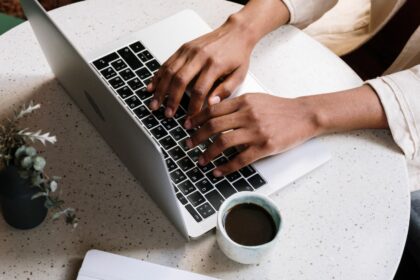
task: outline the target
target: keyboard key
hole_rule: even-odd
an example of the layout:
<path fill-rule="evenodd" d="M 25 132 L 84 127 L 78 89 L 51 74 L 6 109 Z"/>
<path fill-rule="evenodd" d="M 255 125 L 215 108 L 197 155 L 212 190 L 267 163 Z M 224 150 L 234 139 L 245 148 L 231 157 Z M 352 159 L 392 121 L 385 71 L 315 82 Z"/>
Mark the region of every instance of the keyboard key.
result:
<path fill-rule="evenodd" d="M 161 148 L 161 152 L 163 153 L 165 159 L 169 157 L 169 156 L 166 151 Z"/>
<path fill-rule="evenodd" d="M 201 155 L 201 151 L 197 148 L 194 148 L 194 149 L 188 152 L 188 154 L 193 161 L 196 162 L 198 161 L 198 157 Z"/>
<path fill-rule="evenodd" d="M 168 151 L 168 154 L 176 161 L 186 156 L 186 155 L 183 150 L 179 146 L 175 146 L 174 148 Z"/>
<path fill-rule="evenodd" d="M 104 57 L 93 62 L 93 63 L 97 70 L 101 70 L 108 66 L 111 61 L 118 59 L 118 55 L 116 53 L 112 53 Z"/>
<path fill-rule="evenodd" d="M 219 209 L 221 204 L 222 204 L 224 200 L 222 196 L 215 190 L 212 191 L 205 195 L 206 198 L 217 211 Z"/>
<path fill-rule="evenodd" d="M 123 61 L 122 59 L 118 59 L 118 60 L 112 63 L 111 64 L 113 68 L 117 71 L 119 71 L 127 67 L 127 66 Z"/>
<path fill-rule="evenodd" d="M 185 207 L 187 210 L 197 222 L 203 221 L 201 217 L 190 204 L 186 205 Z"/>
<path fill-rule="evenodd" d="M 213 189 L 213 186 L 207 178 L 204 178 L 204 179 L 196 183 L 196 187 L 198 188 L 200 192 L 204 194 Z"/>
<path fill-rule="evenodd" d="M 118 51 L 118 53 L 129 66 L 134 70 L 136 70 L 143 66 L 143 64 L 128 47 L 126 47 Z"/>
<path fill-rule="evenodd" d="M 148 69 L 144 67 L 136 71 L 137 76 L 142 80 L 143 80 L 151 76 L 152 75 Z"/>
<path fill-rule="evenodd" d="M 141 61 L 145 62 L 152 59 L 153 57 L 150 53 L 150 52 L 146 50 L 146 51 L 141 52 L 143 53 L 138 54 L 138 59 L 139 57 Z"/>
<path fill-rule="evenodd" d="M 180 141 L 179 144 L 182 148 L 184 151 L 188 151 L 189 149 L 187 145 L 186 144 L 187 139 L 184 139 Z"/>
<path fill-rule="evenodd" d="M 117 89 L 124 85 L 124 81 L 119 77 L 118 76 L 108 81 L 110 84 L 114 89 Z"/>
<path fill-rule="evenodd" d="M 202 196 L 200 192 L 197 191 L 191 194 L 187 197 L 190 203 L 195 207 L 201 204 L 205 201 L 204 197 Z"/>
<path fill-rule="evenodd" d="M 151 97 L 153 94 L 148 92 L 146 87 L 144 87 L 142 88 L 137 91 L 136 90 L 136 95 L 143 101 Z"/>
<path fill-rule="evenodd" d="M 194 182 L 195 182 L 203 178 L 204 176 L 202 172 L 196 167 L 187 172 L 187 174 L 188 178 L 189 178 Z"/>
<path fill-rule="evenodd" d="M 256 189 L 261 187 L 262 186 L 266 184 L 266 181 L 258 174 L 257 174 L 249 178 L 248 179 L 248 180 L 252 186 Z"/>
<path fill-rule="evenodd" d="M 180 104 L 187 112 L 188 110 L 189 103 L 190 101 L 190 97 L 186 94 L 188 93 L 184 93 L 182 98 L 180 102 Z"/>
<path fill-rule="evenodd" d="M 136 53 L 137 53 L 146 49 L 145 48 L 140 42 L 137 42 L 132 44 L 131 43 L 130 48 Z"/>
<path fill-rule="evenodd" d="M 236 171 L 231 173 L 227 175 L 226 174 L 226 178 L 231 182 L 233 182 L 240 178 L 241 178 L 241 176 L 239 172 Z"/>
<path fill-rule="evenodd" d="M 129 69 L 128 68 L 124 70 L 120 72 L 119 71 L 120 76 L 126 81 L 131 79 L 135 76 L 133 72 Z"/>
<path fill-rule="evenodd" d="M 208 163 L 208 164 L 204 166 L 200 166 L 200 165 L 198 166 L 201 171 L 205 173 L 206 173 L 214 169 L 215 167 L 215 165 L 211 162 Z"/>
<path fill-rule="evenodd" d="M 188 202 L 186 198 L 182 195 L 183 194 L 179 192 L 179 193 L 176 194 L 176 195 L 178 199 L 181 203 L 183 205 L 187 204 Z"/>
<path fill-rule="evenodd" d="M 216 166 L 220 166 L 227 163 L 228 161 L 229 160 L 225 157 L 223 156 L 213 161 Z"/>
<path fill-rule="evenodd" d="M 109 67 L 101 71 L 102 76 L 106 79 L 108 80 L 109 79 L 113 77 L 117 74 L 111 67 Z"/>
<path fill-rule="evenodd" d="M 131 80 L 126 83 L 130 86 L 131 89 L 135 91 L 136 90 L 144 86 L 144 84 L 137 78 L 135 78 Z"/>
<path fill-rule="evenodd" d="M 176 184 L 178 184 L 186 179 L 186 177 L 184 173 L 179 169 L 173 170 L 170 174 L 172 181 Z M 177 186 L 181 189 L 182 191 L 181 186 Z"/>
<path fill-rule="evenodd" d="M 229 158 L 230 158 L 238 153 L 237 149 L 233 147 L 232 147 L 230 148 L 229 148 L 224 151 L 224 155 Z"/>
<path fill-rule="evenodd" d="M 177 111 L 175 113 L 174 118 L 177 119 L 181 118 L 186 116 L 186 112 L 183 108 L 182 110 L 182 107 L 178 107 Z M 183 126 L 185 124 L 182 122 L 179 123 Z"/>
<path fill-rule="evenodd" d="M 203 151 L 204 151 L 210 146 L 211 142 L 207 140 L 206 141 L 200 144 L 199 143 L 199 148 Z"/>
<path fill-rule="evenodd" d="M 182 170 L 185 171 L 186 171 L 194 167 L 195 166 L 193 162 L 187 157 L 185 157 L 183 158 L 177 162 L 177 163 Z"/>
<path fill-rule="evenodd" d="M 159 120 L 161 120 L 165 119 L 165 109 L 162 105 L 159 109 L 152 112 L 155 117 Z"/>
<path fill-rule="evenodd" d="M 245 179 L 241 178 L 241 179 L 233 183 L 233 186 L 237 189 L 235 190 L 242 191 L 253 191 L 253 188 L 251 186 Z"/>
<path fill-rule="evenodd" d="M 120 96 L 120 97 L 124 99 L 132 95 L 133 94 L 133 90 L 132 92 L 131 89 L 127 86 L 122 87 L 121 89 L 117 90 L 117 92 Z"/>
<path fill-rule="evenodd" d="M 159 123 L 153 115 L 150 115 L 146 117 L 141 120 L 144 125 L 149 129 L 150 129 L 158 125 Z"/>
<path fill-rule="evenodd" d="M 210 204 L 206 202 L 202 205 L 198 207 L 197 206 L 197 210 L 203 218 L 207 218 L 214 214 L 216 214 L 215 213 L 214 209 L 210 206 Z"/>
<path fill-rule="evenodd" d="M 187 195 L 195 191 L 196 189 L 192 183 L 188 180 L 185 181 L 178 185 L 178 187 L 184 195 Z"/>
<path fill-rule="evenodd" d="M 213 174 L 213 172 L 208 172 L 206 175 L 210 181 L 211 182 L 214 184 L 222 180 L 224 178 L 222 177 L 215 177 Z"/>
<path fill-rule="evenodd" d="M 141 101 L 139 100 L 137 96 L 134 95 L 124 100 L 125 103 L 132 109 L 133 109 L 141 105 Z"/>
<path fill-rule="evenodd" d="M 146 86 L 150 84 L 152 80 L 152 77 L 148 78 L 144 80 L 143 81 Z"/>
<path fill-rule="evenodd" d="M 185 131 L 179 126 L 174 129 L 170 131 L 170 133 L 175 140 L 178 141 L 186 137 L 187 137 L 187 135 Z"/>
<path fill-rule="evenodd" d="M 176 143 L 172 138 L 172 137 L 168 135 L 168 136 L 165 137 L 159 141 L 159 142 L 165 150 L 167 150 L 175 146 L 176 144 Z"/>
<path fill-rule="evenodd" d="M 160 139 L 168 134 L 166 130 L 160 125 L 156 127 L 151 130 L 151 132 L 154 137 L 159 140 Z"/>
<path fill-rule="evenodd" d="M 197 130 L 198 129 L 194 128 L 192 129 L 186 130 L 188 135 L 192 136 Z"/>
<path fill-rule="evenodd" d="M 146 66 L 153 72 L 159 69 L 161 65 L 156 60 L 152 60 L 148 62 L 147 61 Z"/>
<path fill-rule="evenodd" d="M 242 175 L 246 178 L 247 178 L 254 174 L 255 173 L 256 173 L 255 169 L 251 166 L 249 165 L 244 167 L 239 170 Z"/>
<path fill-rule="evenodd" d="M 224 197 L 227 198 L 235 193 L 236 193 L 236 191 L 232 186 L 227 180 L 223 180 L 215 185 L 215 186 Z"/>
<path fill-rule="evenodd" d="M 169 172 L 170 172 L 176 169 L 177 167 L 177 166 L 174 161 L 170 158 L 168 158 L 164 161 L 166 161 L 166 164 Z"/>
<path fill-rule="evenodd" d="M 150 114 L 150 112 L 146 107 L 142 105 L 142 106 L 139 107 L 134 110 L 134 112 L 137 116 L 137 117 L 141 119 Z"/>
<path fill-rule="evenodd" d="M 175 193 L 179 192 L 179 190 L 176 186 L 172 184 L 172 185 L 174 189 Z"/>
<path fill-rule="evenodd" d="M 172 118 L 170 119 L 165 119 L 161 121 L 161 124 L 168 130 L 170 130 L 176 127 L 177 125 L 178 127 L 178 123 Z"/>

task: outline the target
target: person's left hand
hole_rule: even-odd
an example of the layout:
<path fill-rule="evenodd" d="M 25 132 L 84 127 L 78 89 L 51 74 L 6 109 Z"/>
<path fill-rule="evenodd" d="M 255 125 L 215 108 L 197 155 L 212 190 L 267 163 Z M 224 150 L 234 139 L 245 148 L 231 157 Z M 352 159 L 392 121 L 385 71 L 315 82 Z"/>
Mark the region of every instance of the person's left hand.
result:
<path fill-rule="evenodd" d="M 207 140 L 212 136 L 217 135 L 216 139 L 201 156 L 198 163 L 203 166 L 226 150 L 231 147 L 242 147 L 242 151 L 227 163 L 215 169 L 212 173 L 216 176 L 226 175 L 264 157 L 283 152 L 318 134 L 317 118 L 303 98 L 290 99 L 277 97 L 268 94 L 252 93 L 236 97 L 208 107 L 195 116 L 185 122 L 185 129 L 201 126 L 195 134 L 187 141 L 187 145 L 191 148 Z"/>

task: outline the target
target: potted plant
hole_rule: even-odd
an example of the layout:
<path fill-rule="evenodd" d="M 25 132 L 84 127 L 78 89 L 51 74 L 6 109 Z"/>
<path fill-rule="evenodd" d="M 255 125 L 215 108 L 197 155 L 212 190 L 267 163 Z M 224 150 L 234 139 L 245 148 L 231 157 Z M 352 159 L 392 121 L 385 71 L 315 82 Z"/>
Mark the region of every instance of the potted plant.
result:
<path fill-rule="evenodd" d="M 31 101 L 27 106 L 23 105 L 21 109 L 13 114 L 12 118 L 7 118 L 4 124 L 0 124 L 0 202 L 3 216 L 8 224 L 19 229 L 28 229 L 33 228 L 42 223 L 47 215 L 49 208 L 55 212 L 52 216 L 54 220 L 64 216 L 66 223 L 76 227 L 78 221 L 73 208 L 63 208 L 64 203 L 58 196 L 57 192 L 59 177 L 49 177 L 44 170 L 46 163 L 45 158 L 39 155 L 35 147 L 28 145 L 29 142 L 33 143 L 38 142 L 42 143 L 44 146 L 48 143 L 53 144 L 56 142 L 56 137 L 40 131 L 33 132 L 18 127 L 19 121 L 40 108 L 40 104 L 34 105 Z"/>

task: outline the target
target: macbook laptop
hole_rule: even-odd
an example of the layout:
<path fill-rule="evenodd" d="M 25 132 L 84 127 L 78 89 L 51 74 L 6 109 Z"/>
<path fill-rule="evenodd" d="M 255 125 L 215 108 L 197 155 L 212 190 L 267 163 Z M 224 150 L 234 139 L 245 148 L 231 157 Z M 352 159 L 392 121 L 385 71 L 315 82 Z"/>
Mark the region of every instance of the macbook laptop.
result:
<path fill-rule="evenodd" d="M 316 140 L 310 141 L 290 151 L 261 160 L 227 176 L 218 178 L 212 176 L 212 171 L 216 166 L 224 163 L 237 154 L 237 150 L 229 149 L 203 168 L 197 165 L 197 158 L 213 140 L 211 139 L 193 149 L 188 149 L 184 141 L 195 131 L 187 131 L 182 127 L 189 101 L 189 95 L 185 94 L 181 102 L 181 106 L 174 118 L 168 119 L 164 117 L 164 107 L 152 113 L 147 107 L 152 95 L 144 89 L 164 61 L 184 43 L 210 31 L 210 27 L 193 10 L 185 10 L 162 20 L 144 29 L 115 41 L 86 56 L 81 55 L 78 51 L 36 0 L 21 0 L 22 5 L 47 60 L 59 82 L 143 187 L 182 234 L 187 238 L 197 238 L 215 227 L 217 210 L 223 201 L 235 192 L 252 191 L 268 195 L 275 192 L 329 160 L 329 152 Z M 234 95 L 238 95 L 248 92 L 267 92 L 250 72 Z"/>

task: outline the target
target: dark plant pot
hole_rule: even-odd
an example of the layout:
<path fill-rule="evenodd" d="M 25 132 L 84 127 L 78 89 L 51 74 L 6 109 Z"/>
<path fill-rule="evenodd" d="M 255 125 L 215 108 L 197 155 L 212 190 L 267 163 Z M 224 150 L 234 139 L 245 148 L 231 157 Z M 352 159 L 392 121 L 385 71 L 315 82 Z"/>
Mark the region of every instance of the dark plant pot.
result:
<path fill-rule="evenodd" d="M 39 197 L 35 199 L 31 199 L 33 195 L 39 192 L 39 189 L 31 186 L 28 180 L 21 178 L 18 172 L 18 168 L 14 166 L 8 166 L 0 172 L 0 202 L 3 216 L 7 223 L 13 227 L 19 229 L 30 229 L 37 226 L 43 222 L 47 214 L 48 210 L 44 205 L 45 201 L 45 197 Z"/>

